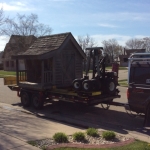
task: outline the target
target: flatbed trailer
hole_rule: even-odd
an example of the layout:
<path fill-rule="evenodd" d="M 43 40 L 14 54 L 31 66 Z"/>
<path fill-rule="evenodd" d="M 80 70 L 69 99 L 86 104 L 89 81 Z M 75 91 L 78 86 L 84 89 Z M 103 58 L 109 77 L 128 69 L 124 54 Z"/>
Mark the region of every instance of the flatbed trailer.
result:
<path fill-rule="evenodd" d="M 32 102 L 32 105 L 37 109 L 42 108 L 44 103 L 49 101 L 52 102 L 56 100 L 69 102 L 74 103 L 80 103 L 91 106 L 92 105 L 96 105 L 102 103 L 108 104 L 112 103 L 113 99 L 118 98 L 120 98 L 119 91 L 117 88 L 115 94 L 111 95 L 107 94 L 103 94 L 101 91 L 89 92 L 80 91 L 80 92 L 73 89 L 65 88 L 67 89 L 60 89 L 53 87 L 53 89 L 40 90 L 36 90 L 25 88 L 20 88 L 19 86 L 15 85 L 9 85 L 8 87 L 13 91 L 17 91 L 17 95 L 21 98 L 22 105 L 25 107 L 29 106 Z"/>

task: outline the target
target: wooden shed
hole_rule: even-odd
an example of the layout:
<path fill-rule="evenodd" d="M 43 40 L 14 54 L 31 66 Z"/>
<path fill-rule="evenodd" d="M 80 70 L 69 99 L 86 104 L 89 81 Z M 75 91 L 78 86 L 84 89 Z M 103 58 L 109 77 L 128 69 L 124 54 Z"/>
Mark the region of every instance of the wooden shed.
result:
<path fill-rule="evenodd" d="M 31 45 L 27 51 L 20 53 L 16 55 L 12 56 L 12 58 L 16 59 L 17 82 L 17 86 L 18 85 L 23 88 L 40 89 L 48 89 L 54 86 L 61 88 L 62 87 L 67 87 L 71 86 L 72 81 L 76 78 L 82 78 L 83 74 L 82 64 L 84 57 L 85 59 L 85 54 L 71 33 L 70 32 L 68 33 L 57 34 L 53 35 L 40 37 Z M 18 60 L 19 60 L 22 59 L 25 61 L 25 70 L 19 70 L 18 67 Z"/>

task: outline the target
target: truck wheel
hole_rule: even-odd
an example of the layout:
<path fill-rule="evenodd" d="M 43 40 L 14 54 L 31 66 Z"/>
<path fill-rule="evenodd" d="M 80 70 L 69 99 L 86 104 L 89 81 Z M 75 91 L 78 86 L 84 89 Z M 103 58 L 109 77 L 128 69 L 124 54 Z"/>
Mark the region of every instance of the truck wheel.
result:
<path fill-rule="evenodd" d="M 21 95 L 21 102 L 23 106 L 24 107 L 28 107 L 30 104 L 30 97 L 29 93 L 25 92 L 22 92 Z"/>
<path fill-rule="evenodd" d="M 115 81 L 111 79 L 111 80 L 106 81 L 106 87 L 105 85 L 106 89 L 105 88 L 106 91 L 104 92 L 107 92 L 109 94 L 114 94 L 116 90 L 116 86 Z"/>
<path fill-rule="evenodd" d="M 40 109 L 43 107 L 44 103 L 43 97 L 38 94 L 34 94 L 32 97 L 32 105 L 35 107 L 33 108 Z"/>

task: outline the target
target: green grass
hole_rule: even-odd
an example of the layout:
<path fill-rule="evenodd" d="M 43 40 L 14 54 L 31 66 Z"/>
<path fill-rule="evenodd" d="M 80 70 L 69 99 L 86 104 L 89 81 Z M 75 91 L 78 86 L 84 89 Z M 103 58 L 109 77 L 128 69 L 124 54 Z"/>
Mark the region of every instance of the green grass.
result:
<path fill-rule="evenodd" d="M 112 148 L 100 148 L 98 149 L 94 148 L 96 149 L 92 148 L 58 148 L 54 150 L 77 150 L 75 149 L 80 150 L 150 150 L 150 144 L 148 144 L 148 143 L 136 140 L 136 141 L 132 143 L 125 146 Z"/>
<path fill-rule="evenodd" d="M 125 67 L 119 67 L 119 70 L 129 70 Z M 108 66 L 110 67 L 106 67 L 106 71 L 108 69 L 112 69 L 112 66 Z"/>
<path fill-rule="evenodd" d="M 120 86 L 128 87 L 126 86 L 128 86 L 127 79 L 123 79 L 125 80 L 119 80 L 118 82 Z"/>
<path fill-rule="evenodd" d="M 6 76 L 11 76 L 11 75 L 15 76 L 16 74 L 16 72 L 12 71 L 6 71 L 0 70 L 0 77 L 2 78 Z"/>

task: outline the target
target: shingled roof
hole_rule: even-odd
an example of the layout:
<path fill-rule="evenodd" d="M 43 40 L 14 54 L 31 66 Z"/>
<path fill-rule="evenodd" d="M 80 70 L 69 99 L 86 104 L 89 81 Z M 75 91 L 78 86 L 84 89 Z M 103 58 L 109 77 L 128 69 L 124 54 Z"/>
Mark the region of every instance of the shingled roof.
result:
<path fill-rule="evenodd" d="M 85 55 L 83 51 L 70 32 L 66 33 L 56 34 L 52 35 L 39 37 L 29 48 L 27 51 L 20 53 L 16 54 L 18 55 L 13 56 L 13 58 L 25 58 L 27 57 L 38 58 L 40 57 L 41 59 L 41 56 L 48 53 L 48 54 L 55 51 L 56 50 L 60 49 L 70 38 L 72 41 L 76 46 L 79 51 L 84 58 L 85 56 Z"/>
<path fill-rule="evenodd" d="M 11 58 L 12 55 L 16 55 L 17 53 L 24 52 L 31 46 L 36 39 L 36 37 L 32 35 L 28 36 L 14 35 L 13 34 L 10 38 L 9 42 L 6 44 L 3 55 L 2 57 L 5 58 Z"/>

